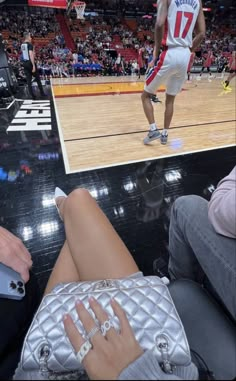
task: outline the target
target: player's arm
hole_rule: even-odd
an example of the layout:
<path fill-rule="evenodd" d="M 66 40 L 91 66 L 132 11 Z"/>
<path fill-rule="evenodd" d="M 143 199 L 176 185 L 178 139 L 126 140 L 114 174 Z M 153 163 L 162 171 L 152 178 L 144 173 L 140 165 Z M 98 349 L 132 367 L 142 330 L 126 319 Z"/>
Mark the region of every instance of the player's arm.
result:
<path fill-rule="evenodd" d="M 198 17 L 196 22 L 195 29 L 195 37 L 193 41 L 192 47 L 191 49 L 193 52 L 198 48 L 205 37 L 206 29 L 205 19 L 204 15 L 201 0 L 200 2 L 200 9 Z"/>
<path fill-rule="evenodd" d="M 155 27 L 155 40 L 154 57 L 154 61 L 158 58 L 160 51 L 162 43 L 162 40 L 164 36 L 164 28 L 168 13 L 168 0 L 158 0 L 157 5 L 157 17 Z"/>

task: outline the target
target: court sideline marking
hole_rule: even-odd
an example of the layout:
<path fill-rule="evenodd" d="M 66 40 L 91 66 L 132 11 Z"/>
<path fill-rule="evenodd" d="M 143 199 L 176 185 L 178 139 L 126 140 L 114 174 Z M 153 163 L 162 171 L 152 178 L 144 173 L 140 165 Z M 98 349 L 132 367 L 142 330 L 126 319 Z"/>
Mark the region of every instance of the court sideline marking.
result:
<path fill-rule="evenodd" d="M 71 173 L 70 168 L 68 157 L 64 139 L 63 132 L 61 127 L 59 115 L 57 107 L 55 100 L 55 98 L 53 86 L 50 78 L 50 83 L 52 91 L 53 102 L 55 113 L 57 125 L 58 130 L 59 134 L 61 147 L 62 151 L 64 165 L 66 174 L 70 174 Z"/>

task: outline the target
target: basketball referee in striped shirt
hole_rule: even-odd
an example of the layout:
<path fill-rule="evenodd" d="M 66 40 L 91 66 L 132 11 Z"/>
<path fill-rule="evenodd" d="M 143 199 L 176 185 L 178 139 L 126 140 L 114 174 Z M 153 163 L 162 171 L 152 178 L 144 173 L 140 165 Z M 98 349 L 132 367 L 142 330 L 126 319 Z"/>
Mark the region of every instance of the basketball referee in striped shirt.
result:
<path fill-rule="evenodd" d="M 32 43 L 32 38 L 30 32 L 25 32 L 24 35 L 24 41 L 21 46 L 22 56 L 22 61 L 24 69 L 28 87 L 29 93 L 32 99 L 36 99 L 35 95 L 33 94 L 32 83 L 32 78 L 33 76 L 36 80 L 42 98 L 46 96 L 44 92 L 43 88 L 37 68 L 35 61 L 35 55 Z"/>

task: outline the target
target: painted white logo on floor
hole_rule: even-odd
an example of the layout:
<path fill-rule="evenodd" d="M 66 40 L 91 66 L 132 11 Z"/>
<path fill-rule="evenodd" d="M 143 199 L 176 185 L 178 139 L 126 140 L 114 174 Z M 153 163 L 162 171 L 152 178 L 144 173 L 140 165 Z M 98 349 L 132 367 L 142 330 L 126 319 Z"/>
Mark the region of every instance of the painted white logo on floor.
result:
<path fill-rule="evenodd" d="M 8 131 L 31 131 L 52 130 L 51 119 L 50 101 L 39 101 L 25 100 L 7 130 Z"/>

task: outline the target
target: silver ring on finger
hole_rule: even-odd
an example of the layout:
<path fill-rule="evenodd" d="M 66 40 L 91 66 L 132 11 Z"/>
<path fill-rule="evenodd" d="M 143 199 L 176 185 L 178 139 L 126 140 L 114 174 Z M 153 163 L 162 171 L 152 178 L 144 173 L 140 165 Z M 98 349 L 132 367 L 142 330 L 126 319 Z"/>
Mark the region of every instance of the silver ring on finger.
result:
<path fill-rule="evenodd" d="M 108 331 L 112 328 L 114 328 L 114 326 L 111 320 L 108 320 L 106 321 L 102 324 L 100 330 L 101 328 L 101 332 L 103 336 L 106 336 L 107 332 L 110 332 Z"/>
<path fill-rule="evenodd" d="M 77 356 L 77 358 L 80 364 L 82 364 L 82 363 L 84 359 L 92 348 L 92 345 L 88 339 L 81 347 L 76 356 Z"/>
<path fill-rule="evenodd" d="M 97 326 L 95 326 L 87 335 L 87 337 L 86 335 L 87 340 L 91 340 L 95 335 L 96 333 L 100 332 L 100 328 Z"/>

